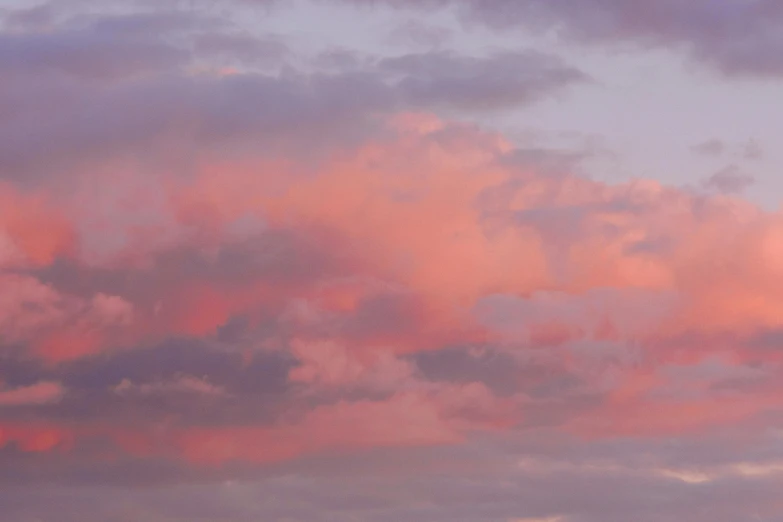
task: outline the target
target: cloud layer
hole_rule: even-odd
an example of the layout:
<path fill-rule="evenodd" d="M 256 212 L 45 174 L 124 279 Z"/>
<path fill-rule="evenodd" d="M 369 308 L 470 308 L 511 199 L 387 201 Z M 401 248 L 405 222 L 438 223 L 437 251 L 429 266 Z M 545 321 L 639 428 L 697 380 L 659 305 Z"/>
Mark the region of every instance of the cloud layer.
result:
<path fill-rule="evenodd" d="M 686 3 L 674 1 L 648 2 L 644 0 L 597 0 L 552 2 L 545 0 L 344 0 L 361 6 L 383 4 L 396 8 L 427 10 L 436 7 L 457 8 L 467 25 L 483 24 L 494 29 L 543 31 L 552 30 L 569 39 L 594 44 L 631 44 L 643 47 L 683 48 L 695 59 L 726 75 L 733 76 L 779 77 L 783 70 L 781 30 L 783 26 L 783 9 L 776 0 L 698 0 Z"/>
<path fill-rule="evenodd" d="M 471 55 L 440 51 L 383 56 L 321 55 L 294 65 L 286 41 L 250 34 L 207 14 L 156 11 L 79 17 L 41 8 L 6 13 L 0 42 L 0 320 L 0 499 L 4 520 L 186 520 L 549 521 L 566 522 L 783 520 L 779 497 L 783 452 L 780 440 L 783 310 L 783 217 L 732 196 L 753 180 L 729 168 L 706 180 L 704 193 L 641 179 L 611 185 L 581 176 L 560 151 L 523 148 L 498 132 L 446 116 L 451 111 L 486 114 L 529 105 L 590 80 L 584 72 L 553 55 L 526 49 Z M 457 2 L 475 19 L 496 25 L 529 24 L 530 13 L 580 39 L 635 38 L 645 42 L 676 41 L 729 72 L 776 73 L 774 56 L 749 64 L 739 59 L 770 32 L 779 10 L 764 2 L 722 6 L 604 2 L 550 3 Z M 758 28 L 735 47 L 730 14 Z M 695 147 L 702 154 L 719 155 L 725 147 L 718 140 Z M 700 15 L 706 12 L 723 23 L 706 27 Z"/>

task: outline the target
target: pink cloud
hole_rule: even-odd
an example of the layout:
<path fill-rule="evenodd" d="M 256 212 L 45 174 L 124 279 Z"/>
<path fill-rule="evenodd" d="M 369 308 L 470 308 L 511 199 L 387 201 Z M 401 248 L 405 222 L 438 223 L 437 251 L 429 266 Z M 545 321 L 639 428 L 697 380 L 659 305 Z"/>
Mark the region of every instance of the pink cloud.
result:
<path fill-rule="evenodd" d="M 173 435 L 173 443 L 188 461 L 219 464 L 231 461 L 247 461 L 270 462 L 302 455 L 332 451 L 352 451 L 377 447 L 392 447 L 450 445 L 464 441 L 466 434 L 474 430 L 497 429 L 507 422 L 510 405 L 498 400 L 477 384 L 466 387 L 443 389 L 436 393 L 416 391 L 400 392 L 382 401 L 364 400 L 350 402 L 344 401 L 311 410 L 296 421 L 273 428 L 201 428 L 189 429 Z M 466 411 L 474 412 L 472 416 L 465 416 Z"/>
<path fill-rule="evenodd" d="M 55 450 L 66 451 L 71 449 L 75 439 L 72 431 L 58 427 L 39 424 L 0 424 L 0 448 L 12 443 L 17 445 L 23 452 L 47 452 Z"/>
<path fill-rule="evenodd" d="M 133 318 L 133 305 L 119 296 L 114 296 L 98 293 L 93 298 L 91 304 L 92 312 L 98 321 L 108 324 L 128 324 L 132 322 Z"/>
<path fill-rule="evenodd" d="M 524 419 L 537 400 L 523 377 L 512 379 L 519 393 L 503 398 L 483 383 L 434 384 L 423 377 L 411 356 L 452 346 L 495 344 L 517 362 L 546 361 L 558 375 L 579 380 L 580 390 L 602 396 L 603 401 L 562 422 L 577 433 L 656 434 L 703 429 L 751 420 L 776 403 L 766 391 L 757 391 L 752 405 L 733 399 L 723 408 L 716 396 L 660 398 L 674 383 L 654 369 L 664 364 L 696 364 L 718 350 L 697 342 L 699 338 L 723 338 L 724 346 L 782 326 L 780 276 L 783 218 L 736 199 L 720 196 L 703 198 L 647 180 L 612 186 L 571 175 L 548 175 L 510 161 L 511 145 L 500 136 L 467 125 L 447 123 L 430 116 L 409 114 L 392 118 L 386 135 L 369 138 L 361 148 L 333 153 L 313 174 L 293 160 L 205 159 L 191 177 L 171 178 L 163 172 L 146 177 L 164 192 L 148 224 L 121 218 L 134 207 L 114 209 L 113 232 L 124 238 L 96 257 L 94 249 L 66 249 L 86 290 L 63 290 L 69 280 L 46 284 L 32 276 L 3 273 L 0 326 L 31 344 L 32 354 L 55 363 L 144 346 L 180 336 L 218 342 L 225 326 L 240 316 L 251 333 L 273 320 L 276 331 L 262 340 L 242 340 L 248 366 L 257 355 L 281 350 L 297 361 L 284 380 L 301 394 L 284 405 L 299 415 L 268 427 L 173 425 L 160 440 L 146 432 L 106 435 L 128 451 L 165 452 L 195 461 L 253 460 L 262 462 L 339 449 L 415 444 L 456 443 L 484 429 L 511 429 Z M 63 207 L 64 231 L 80 230 L 65 243 L 43 241 L 41 249 L 14 246 L 44 268 L 62 245 L 95 245 L 106 239 L 97 228 L 80 226 L 91 221 L 91 208 Z M 230 397 L 229 384 L 196 377 L 114 382 L 114 390 L 164 394 L 187 390 L 194 396 Z M 382 394 L 386 399 L 357 399 L 303 406 L 315 397 L 348 393 Z M 48 222 L 30 220 L 24 237 L 39 238 Z M 745 364 L 750 348 L 737 346 L 733 365 Z M 156 229 L 167 230 L 165 242 L 142 232 Z M 775 353 L 752 355 L 774 363 Z M 16 246 L 22 233 L 10 227 Z"/>
<path fill-rule="evenodd" d="M 31 277 L 12 274 L 0 274 L 0 328 L 7 338 L 16 339 L 33 330 L 42 328 L 61 321 L 68 313 L 67 304 L 61 295 L 54 289 Z"/>
<path fill-rule="evenodd" d="M 255 8 L 228 0 L 217 9 L 161 10 L 154 4 L 81 13 L 74 1 L 0 13 L 0 321 L 0 502 L 4 518 L 193 519 L 517 520 L 532 522 L 659 520 L 730 521 L 779 515 L 783 349 L 783 212 L 769 212 L 738 196 L 753 179 L 729 168 L 696 187 L 682 188 L 644 179 L 612 184 L 578 174 L 603 164 L 592 138 L 556 137 L 585 142 L 585 152 L 518 147 L 533 135 L 509 137 L 476 124 L 443 119 L 448 110 L 484 123 L 591 79 L 556 56 L 533 50 L 458 52 L 447 47 L 392 55 L 393 49 L 335 50 L 309 57 L 303 47 L 250 22 Z M 686 44 L 686 52 L 726 73 L 780 75 L 782 53 L 760 51 L 783 11 L 765 0 L 746 10 L 737 2 L 646 2 L 599 0 L 578 2 L 431 0 L 429 7 L 456 7 L 444 14 L 494 26 L 561 28 L 556 35 L 581 41 L 636 40 L 657 46 Z M 692 149 L 711 156 L 759 157 L 752 143 L 711 141 Z M 264 20 L 292 22 L 282 1 Z M 369 14 L 343 5 L 341 21 Z"/>
<path fill-rule="evenodd" d="M 41 382 L 31 385 L 8 389 L 0 389 L 0 407 L 36 405 L 55 403 L 61 400 L 66 390 L 58 383 L 54 382 Z"/>
<path fill-rule="evenodd" d="M 414 370 L 411 364 L 396 357 L 391 350 L 358 351 L 353 353 L 344 345 L 334 341 L 316 341 L 312 342 L 293 340 L 292 351 L 302 364 L 294 368 L 288 376 L 293 381 L 327 386 L 364 386 L 371 389 L 392 390 L 412 380 Z"/>
<path fill-rule="evenodd" d="M 22 264 L 45 265 L 51 263 L 57 255 L 71 252 L 74 247 L 75 238 L 73 229 L 67 219 L 46 194 L 40 193 L 24 193 L 7 183 L 0 183 L 0 267 L 7 264 L 16 265 Z"/>

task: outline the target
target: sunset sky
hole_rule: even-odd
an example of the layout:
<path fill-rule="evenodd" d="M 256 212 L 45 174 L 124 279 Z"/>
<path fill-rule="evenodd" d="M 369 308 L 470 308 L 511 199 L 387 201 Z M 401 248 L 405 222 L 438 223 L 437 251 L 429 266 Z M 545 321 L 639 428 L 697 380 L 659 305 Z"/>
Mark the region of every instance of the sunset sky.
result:
<path fill-rule="evenodd" d="M 773 0 L 107 0 L 0 1 L 0 522 L 783 522 L 783 33 L 783 1 Z"/>

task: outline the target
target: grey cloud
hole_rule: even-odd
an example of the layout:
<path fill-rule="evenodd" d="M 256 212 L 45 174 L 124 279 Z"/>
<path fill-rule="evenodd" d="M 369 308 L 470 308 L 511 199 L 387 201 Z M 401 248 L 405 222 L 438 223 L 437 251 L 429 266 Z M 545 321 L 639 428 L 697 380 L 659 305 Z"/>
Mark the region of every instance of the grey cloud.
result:
<path fill-rule="evenodd" d="M 290 52 L 288 46 L 280 39 L 269 37 L 263 39 L 243 34 L 206 33 L 194 37 L 194 51 L 197 56 L 217 57 L 239 65 L 251 65 L 262 64 L 275 65 L 284 63 Z"/>
<path fill-rule="evenodd" d="M 508 353 L 500 350 L 484 347 L 447 347 L 439 350 L 420 352 L 411 356 L 425 378 L 436 381 L 458 382 L 462 383 L 481 382 L 497 393 L 503 395 L 513 394 L 543 377 L 549 369 L 541 365 L 532 364 L 522 365 Z"/>
<path fill-rule="evenodd" d="M 743 153 L 743 159 L 756 160 L 760 159 L 764 157 L 764 150 L 762 146 L 755 140 L 749 140 L 745 145 Z"/>
<path fill-rule="evenodd" d="M 714 190 L 721 193 L 730 194 L 740 193 L 747 188 L 755 183 L 755 178 L 751 175 L 744 173 L 735 165 L 730 165 L 720 170 L 712 175 L 703 182 L 704 187 L 710 190 Z"/>
<path fill-rule="evenodd" d="M 229 143 L 240 146 L 265 140 L 267 150 L 286 141 L 275 137 L 287 133 L 289 147 L 313 148 L 326 141 L 324 135 L 346 137 L 352 127 L 357 137 L 368 131 L 367 114 L 389 106 L 387 87 L 361 73 L 348 73 L 338 76 L 304 74 L 291 72 L 284 75 L 247 73 L 220 78 L 210 74 L 194 75 L 186 71 L 187 65 L 234 62 L 251 66 L 283 60 L 288 50 L 282 41 L 269 37 L 254 37 L 239 33 L 217 20 L 185 12 L 153 12 L 144 14 L 72 17 L 45 31 L 0 32 L 0 67 L 4 72 L 4 83 L 0 93 L 0 140 L 0 169 L 3 177 L 31 181 L 95 161 L 144 152 L 144 157 L 161 159 L 171 155 L 172 140 L 189 155 L 205 148 L 217 150 Z"/>
<path fill-rule="evenodd" d="M 151 259 L 148 267 L 95 267 L 67 258 L 56 259 L 50 266 L 28 272 L 40 280 L 65 294 L 88 298 L 98 293 L 121 296 L 143 310 L 152 311 L 158 302 L 162 304 L 159 313 L 165 316 L 167 305 L 177 306 L 178 291 L 195 282 L 206 282 L 218 289 L 237 290 L 263 281 L 270 290 L 285 290 L 284 295 L 290 295 L 334 277 L 350 275 L 355 268 L 354 261 L 329 242 L 331 238 L 327 231 L 321 230 L 306 234 L 285 229 L 269 228 L 239 241 L 226 241 L 223 246 L 211 255 L 206 255 L 201 247 L 190 244 L 183 244 L 157 252 Z M 220 335 L 229 336 L 242 337 L 242 318 L 237 317 Z"/>
<path fill-rule="evenodd" d="M 579 164 L 583 161 L 598 154 L 599 151 L 579 149 L 561 149 L 537 147 L 531 147 L 527 148 L 519 148 L 509 154 L 505 155 L 501 158 L 501 162 L 517 167 L 532 167 L 544 173 L 559 174 L 574 172 Z"/>
<path fill-rule="evenodd" d="M 370 114 L 388 105 L 389 94 L 386 87 L 360 74 L 309 77 L 295 76 L 280 77 L 250 74 L 216 78 L 167 75 L 146 81 L 120 85 L 110 89 L 97 89 L 67 81 L 23 83 L 0 98 L 0 107 L 15 115 L 0 126 L 0 166 L 9 176 L 32 178 L 67 169 L 75 161 L 84 162 L 137 153 L 144 149 L 146 157 L 166 158 L 173 141 L 186 144 L 194 155 L 199 147 L 217 150 L 229 144 L 240 145 L 255 142 L 257 147 L 271 150 L 274 145 L 300 148 L 324 142 L 324 131 L 329 127 L 331 136 L 341 136 L 341 129 L 357 126 Z M 284 136 L 297 138 L 296 143 L 284 140 Z M 37 99 L 50 100 L 44 103 L 33 103 Z"/>
<path fill-rule="evenodd" d="M 723 141 L 716 139 L 712 139 L 695 145 L 690 149 L 695 153 L 707 156 L 719 156 L 725 152 L 727 145 Z"/>
<path fill-rule="evenodd" d="M 429 25 L 415 19 L 411 19 L 391 30 L 388 36 L 390 43 L 413 45 L 435 48 L 440 46 L 450 40 L 453 36 L 452 32 L 447 28 L 433 25 Z"/>
<path fill-rule="evenodd" d="M 695 59 L 726 75 L 735 76 L 777 77 L 783 73 L 783 9 L 777 0 L 697 0 L 685 3 L 672 0 L 649 2 L 642 0 L 586 0 L 553 2 L 546 0 L 321 0 L 327 2 L 339 2 L 362 6 L 377 5 L 425 11 L 446 7 L 457 7 L 464 24 L 479 23 L 494 29 L 518 30 L 523 29 L 535 32 L 553 31 L 567 40 L 597 44 L 632 43 L 642 47 L 666 47 L 683 50 Z M 273 0 L 226 0 L 235 4 L 268 6 L 283 3 Z"/>
<path fill-rule="evenodd" d="M 54 37 L 48 34 L 34 35 L 14 35 L 0 37 L 0 65 L 6 73 L 23 70 L 29 74 L 36 69 L 44 71 L 48 70 L 89 77 L 104 77 L 113 78 L 123 75 L 131 76 L 140 73 L 174 67 L 182 63 L 187 56 L 185 51 L 155 42 L 129 41 L 115 35 L 74 31 L 67 35 L 61 34 Z"/>
<path fill-rule="evenodd" d="M 439 53 L 413 54 L 381 60 L 379 68 L 388 73 L 401 76 L 397 85 L 407 99 L 414 104 L 426 106 L 430 105 L 474 109 L 491 109 L 531 103 L 569 85 L 587 80 L 585 74 L 550 55 L 530 51 L 502 53 L 483 58 L 454 55 L 450 53 Z"/>
<path fill-rule="evenodd" d="M 6 29 L 17 30 L 39 30 L 51 25 L 55 18 L 55 8 L 50 4 L 42 4 L 31 7 L 18 9 L 0 10 L 0 21 L 5 25 Z"/>
<path fill-rule="evenodd" d="M 172 37 L 181 35 L 200 24 L 200 20 L 193 16 L 176 13 L 156 13 L 68 19 L 52 29 L 15 32 L 0 32 L 0 64 L 6 75 L 59 73 L 96 79 L 115 79 L 174 69 L 186 63 L 190 58 L 190 53 L 184 45 L 178 45 Z M 39 13 L 48 13 L 51 8 L 42 7 Z"/>
<path fill-rule="evenodd" d="M 403 336 L 415 332 L 417 328 L 422 326 L 423 321 L 421 304 L 416 297 L 405 293 L 393 293 L 389 292 L 370 296 L 361 300 L 350 318 L 343 328 L 347 333 L 360 337 L 378 335 L 382 336 L 399 335 Z"/>
<path fill-rule="evenodd" d="M 416 353 L 410 356 L 423 378 L 433 381 L 465 384 L 475 382 L 481 383 L 500 397 L 524 397 L 523 418 L 521 425 L 528 429 L 545 427 L 560 426 L 576 415 L 588 414 L 604 404 L 604 392 L 595 390 L 584 378 L 568 368 L 563 362 L 561 356 L 550 351 L 545 352 L 516 345 L 512 347 L 474 346 L 455 346 Z"/>
<path fill-rule="evenodd" d="M 710 157 L 719 157 L 733 151 L 733 154 L 744 160 L 757 160 L 763 158 L 764 151 L 761 145 L 755 140 L 751 139 L 744 143 L 733 145 L 722 140 L 716 139 L 711 139 L 695 145 L 691 147 L 692 151 L 697 154 Z"/>
<path fill-rule="evenodd" d="M 143 14 L 68 18 L 46 31 L 0 32 L 0 64 L 7 76 L 0 92 L 0 169 L 3 177 L 30 182 L 116 157 L 140 157 L 171 163 L 174 149 L 178 158 L 209 152 L 228 153 L 246 151 L 277 153 L 308 151 L 312 156 L 333 145 L 349 146 L 378 129 L 375 116 L 402 109 L 491 109 L 532 103 L 586 78 L 582 72 L 550 55 L 534 52 L 509 52 L 480 57 L 433 52 L 378 59 L 357 59 L 335 62 L 328 72 L 302 72 L 283 66 L 280 72 L 258 72 L 257 64 L 285 64 L 290 52 L 281 39 L 248 35 L 208 16 L 181 12 L 152 12 Z M 237 64 L 245 71 L 225 76 L 188 73 L 188 67 L 205 64 Z"/>
<path fill-rule="evenodd" d="M 461 10 L 463 23 L 481 23 L 496 29 L 518 30 L 522 28 L 536 32 L 555 30 L 561 36 L 572 41 L 602 44 L 622 42 L 631 42 L 642 46 L 684 48 L 693 57 L 728 75 L 778 76 L 783 73 L 783 9 L 777 0 L 727 0 L 719 2 L 704 0 L 685 2 L 666 0 L 651 2 L 644 0 L 580 0 L 555 2 L 547 0 L 343 0 L 357 5 L 384 4 L 401 8 L 429 9 L 434 7 L 455 6 Z"/>
<path fill-rule="evenodd" d="M 0 164 L 6 177 L 30 180 L 68 169 L 76 160 L 81 163 L 146 151 L 144 156 L 166 158 L 172 142 L 185 144 L 193 155 L 198 149 L 217 150 L 231 146 L 246 146 L 252 143 L 255 149 L 279 152 L 290 149 L 316 151 L 337 143 L 346 144 L 373 130 L 372 115 L 414 105 L 438 102 L 427 92 L 407 94 L 408 87 L 394 88 L 375 73 L 346 72 L 341 74 L 289 74 L 282 76 L 243 74 L 220 78 L 168 75 L 106 88 L 97 88 L 70 80 L 58 79 L 48 82 L 21 82 L 0 93 L 0 108 L 10 116 L 0 126 Z M 471 79 L 465 84 L 451 82 L 459 92 L 446 101 L 468 102 Z M 497 103 L 483 98 L 479 91 L 476 103 Z"/>
<path fill-rule="evenodd" d="M 581 40 L 608 42 L 622 40 L 638 42 L 642 45 L 665 46 L 678 46 L 685 44 L 693 56 L 712 65 L 725 74 L 776 75 L 783 73 L 782 46 L 783 10 L 775 0 L 754 1 L 732 0 L 717 3 L 707 0 L 684 3 L 673 1 L 656 2 L 617 0 L 591 0 L 579 2 L 548 2 L 541 0 L 516 1 L 512 0 L 465 0 L 462 4 L 466 6 L 471 15 L 497 27 L 522 25 L 560 28 L 563 34 Z"/>
<path fill-rule="evenodd" d="M 107 390 L 127 379 L 136 384 L 147 383 L 169 382 L 181 375 L 205 378 L 213 384 L 225 388 L 227 392 L 238 394 L 280 394 L 286 390 L 288 370 L 293 366 L 293 360 L 282 353 L 271 353 L 258 352 L 250 362 L 246 362 L 240 352 L 226 349 L 203 340 L 182 338 L 169 340 L 151 347 L 124 351 L 100 357 L 81 360 L 59 366 L 56 371 L 69 389 L 86 391 Z"/>
<path fill-rule="evenodd" d="M 236 522 L 264 520 L 300 520 L 394 522 L 405 519 L 414 522 L 442 522 L 458 520 L 486 522 L 555 517 L 568 522 L 672 522 L 682 520 L 697 522 L 781 522 L 777 499 L 781 481 L 777 475 L 751 477 L 731 476 L 703 483 L 690 483 L 658 473 L 668 449 L 662 444 L 645 445 L 623 441 L 606 442 L 603 449 L 587 444 L 579 445 L 586 453 L 557 455 L 558 440 L 540 441 L 541 449 L 548 447 L 556 454 L 552 457 L 475 442 L 471 447 L 375 451 L 360 455 L 310 459 L 289 463 L 251 477 L 236 470 L 204 471 L 204 480 L 152 488 L 98 485 L 78 481 L 68 485 L 44 484 L 32 489 L 6 485 L 0 491 L 6 521 L 19 522 L 35 519 L 58 522 L 111 520 L 194 520 Z M 741 452 L 727 445 L 716 445 L 709 450 L 741 459 Z M 156 469 L 164 475 L 178 472 L 160 464 Z M 124 463 L 128 474 L 140 472 L 130 463 Z M 119 476 L 121 468 L 110 465 Z"/>
<path fill-rule="evenodd" d="M 42 404 L 3 410 L 0 421 L 39 420 L 73 422 L 114 422 L 121 426 L 130 422 L 146 426 L 175 417 L 185 424 L 239 425 L 270 423 L 290 401 L 293 391 L 288 382 L 288 371 L 297 364 L 293 357 L 284 352 L 258 352 L 248 361 L 240 351 L 207 340 L 182 338 L 166 340 L 148 347 L 141 347 L 79 360 L 54 366 L 11 358 L 4 359 L 0 378 L 12 385 L 25 386 L 42 379 L 52 379 L 61 382 L 66 393 L 56 404 Z M 202 393 L 207 385 L 221 393 Z"/>

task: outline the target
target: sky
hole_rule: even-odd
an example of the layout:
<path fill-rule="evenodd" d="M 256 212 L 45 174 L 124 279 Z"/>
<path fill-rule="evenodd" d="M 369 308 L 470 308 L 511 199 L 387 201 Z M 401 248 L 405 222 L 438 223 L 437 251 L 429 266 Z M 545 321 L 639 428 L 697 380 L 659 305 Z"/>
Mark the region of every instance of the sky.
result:
<path fill-rule="evenodd" d="M 780 208 L 783 122 L 783 4 L 774 0 L 331 0 L 7 0 L 0 4 L 0 520 L 6 522 L 783 522 L 783 215 Z"/>

